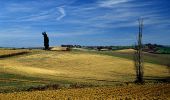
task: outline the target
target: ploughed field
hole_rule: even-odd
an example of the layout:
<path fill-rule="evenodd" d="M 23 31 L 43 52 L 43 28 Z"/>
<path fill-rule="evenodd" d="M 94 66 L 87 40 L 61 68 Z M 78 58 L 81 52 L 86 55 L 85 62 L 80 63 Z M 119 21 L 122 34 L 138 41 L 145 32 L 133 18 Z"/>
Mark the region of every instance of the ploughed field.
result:
<path fill-rule="evenodd" d="M 132 83 L 135 79 L 135 71 L 134 64 L 133 60 L 127 57 L 127 54 L 132 55 L 133 50 L 116 51 L 102 52 L 75 51 L 54 51 L 32 50 L 0 50 L 0 55 L 7 55 L 15 53 L 20 53 L 14 56 L 9 56 L 0 58 L 0 92 L 4 93 L 5 92 L 28 90 L 32 87 L 41 87 L 45 86 L 49 84 L 57 84 L 61 90 L 44 91 L 26 92 L 21 92 L 9 94 L 1 94 L 0 97 L 7 98 L 8 96 L 11 97 L 15 95 L 19 98 L 26 96 L 26 98 L 32 98 L 30 96 L 37 95 L 33 98 L 43 96 L 46 94 L 50 93 L 49 97 L 52 98 L 57 96 L 62 98 L 63 94 L 66 98 L 79 97 L 84 96 L 83 98 L 92 96 L 88 95 L 92 93 L 94 99 L 100 97 L 99 94 L 102 93 L 101 98 L 109 98 L 117 96 L 118 97 L 125 95 L 124 97 L 128 97 L 131 95 L 127 95 L 128 92 L 123 91 L 131 91 L 138 96 L 147 90 L 148 96 L 155 97 L 157 93 L 156 90 L 159 91 L 161 99 L 162 97 L 168 98 L 170 93 L 169 84 L 169 69 L 166 64 L 162 64 L 158 62 L 152 62 L 146 61 L 144 64 L 144 78 L 147 84 L 142 86 L 135 85 Z M 159 55 L 154 57 L 154 59 L 159 60 L 167 59 L 165 61 L 170 58 L 170 55 Z M 75 89 L 73 88 L 84 87 L 79 89 Z M 82 91 L 86 91 L 85 94 L 80 94 L 84 92 Z M 19 52 L 28 52 L 23 54 Z M 153 54 L 151 54 L 144 54 L 149 56 Z M 161 83 L 164 85 L 156 84 L 157 83 Z M 143 92 L 138 92 L 142 89 Z M 149 59 L 153 60 L 151 56 Z M 166 82 L 165 84 L 161 82 Z"/>
<path fill-rule="evenodd" d="M 111 100 L 116 100 L 114 99 L 121 100 L 144 100 L 166 100 L 170 99 L 170 85 L 168 84 L 159 84 L 155 85 L 153 84 L 150 84 L 146 85 L 140 85 L 142 86 L 136 85 L 123 86 L 111 87 L 99 87 L 85 88 L 69 89 L 51 90 L 42 91 L 24 92 L 20 92 L 4 94 L 0 94 L 0 100 L 14 100 L 12 99 L 21 100 L 97 100 L 106 100 L 104 99 Z"/>

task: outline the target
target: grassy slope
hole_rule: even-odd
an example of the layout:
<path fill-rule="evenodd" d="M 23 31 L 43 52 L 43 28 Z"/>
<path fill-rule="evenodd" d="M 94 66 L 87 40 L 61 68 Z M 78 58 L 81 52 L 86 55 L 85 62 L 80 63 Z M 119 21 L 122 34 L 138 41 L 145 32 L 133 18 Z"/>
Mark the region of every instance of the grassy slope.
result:
<path fill-rule="evenodd" d="M 135 73 L 132 60 L 121 58 L 119 56 L 116 57 L 115 55 L 110 56 L 106 56 L 109 54 L 101 55 L 100 54 L 78 51 L 80 52 L 61 52 L 51 51 L 33 50 L 30 54 L 2 59 L 0 61 L 0 73 L 1 71 L 0 77 L 1 75 L 0 85 L 7 88 L 23 86 L 24 87 L 28 87 L 36 85 L 40 85 L 52 83 L 68 84 L 77 83 L 89 84 L 98 85 L 112 85 L 115 83 L 130 82 L 134 81 L 135 77 Z M 160 77 L 168 77 L 169 75 L 166 66 L 153 64 L 149 63 L 145 63 L 145 78 L 149 78 L 150 79 Z M 10 81 L 5 81 L 9 79 L 13 80 L 12 82 Z M 118 54 L 122 54 L 119 51 Z M 23 81 L 20 80 L 25 80 Z"/>
<path fill-rule="evenodd" d="M 147 52 L 143 53 L 144 62 L 156 64 L 163 65 L 167 66 L 170 62 L 170 54 L 158 54 L 146 53 Z M 126 50 L 122 50 L 108 51 L 99 51 L 101 52 L 95 51 L 74 51 L 77 52 L 91 53 L 94 54 L 92 53 L 97 54 L 101 54 L 115 57 L 119 57 L 128 59 L 133 60 L 134 50 L 130 49 L 124 49 Z"/>

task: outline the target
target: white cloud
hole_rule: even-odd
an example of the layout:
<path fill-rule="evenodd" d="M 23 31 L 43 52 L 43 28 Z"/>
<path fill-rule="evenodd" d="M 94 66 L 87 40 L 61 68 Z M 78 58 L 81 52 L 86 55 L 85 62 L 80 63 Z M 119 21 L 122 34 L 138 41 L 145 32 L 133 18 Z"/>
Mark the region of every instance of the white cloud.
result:
<path fill-rule="evenodd" d="M 48 21 L 57 20 L 61 20 L 64 16 L 65 18 L 66 14 L 65 11 L 63 7 L 59 7 L 55 8 L 49 9 L 43 11 L 35 12 L 30 15 L 26 16 L 22 16 L 16 19 L 16 20 L 21 21 Z"/>
<path fill-rule="evenodd" d="M 66 15 L 65 11 L 63 7 L 58 7 L 58 11 L 59 11 L 61 15 L 57 18 L 57 20 L 61 20 L 62 18 L 66 16 Z"/>
<path fill-rule="evenodd" d="M 11 4 L 8 4 L 10 5 L 6 7 L 6 10 L 10 12 L 30 12 L 34 9 L 36 8 L 33 7 L 28 5 L 24 5 L 15 3 Z"/>
<path fill-rule="evenodd" d="M 98 1 L 98 5 L 101 7 L 113 7 L 111 6 L 115 5 L 122 3 L 125 3 L 133 0 L 103 0 L 99 2 Z"/>

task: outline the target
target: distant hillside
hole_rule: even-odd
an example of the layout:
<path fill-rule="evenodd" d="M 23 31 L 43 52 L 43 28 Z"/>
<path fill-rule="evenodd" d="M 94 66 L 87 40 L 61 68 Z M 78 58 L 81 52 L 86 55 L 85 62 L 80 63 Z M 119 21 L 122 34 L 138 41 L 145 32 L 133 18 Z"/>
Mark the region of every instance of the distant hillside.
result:
<path fill-rule="evenodd" d="M 142 47 L 144 47 L 143 51 L 151 53 L 164 54 L 170 54 L 170 47 L 169 46 L 165 46 L 156 44 L 152 44 L 148 43 L 150 44 L 146 44 Z"/>

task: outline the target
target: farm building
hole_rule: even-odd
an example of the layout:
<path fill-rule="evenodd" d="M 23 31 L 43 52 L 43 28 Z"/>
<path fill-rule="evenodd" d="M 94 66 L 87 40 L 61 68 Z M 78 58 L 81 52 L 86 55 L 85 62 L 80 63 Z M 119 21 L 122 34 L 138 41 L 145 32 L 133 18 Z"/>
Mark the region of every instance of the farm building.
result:
<path fill-rule="evenodd" d="M 51 47 L 51 49 L 49 50 L 54 51 L 70 51 L 70 48 L 66 47 L 61 47 L 57 46 L 59 47 Z"/>

